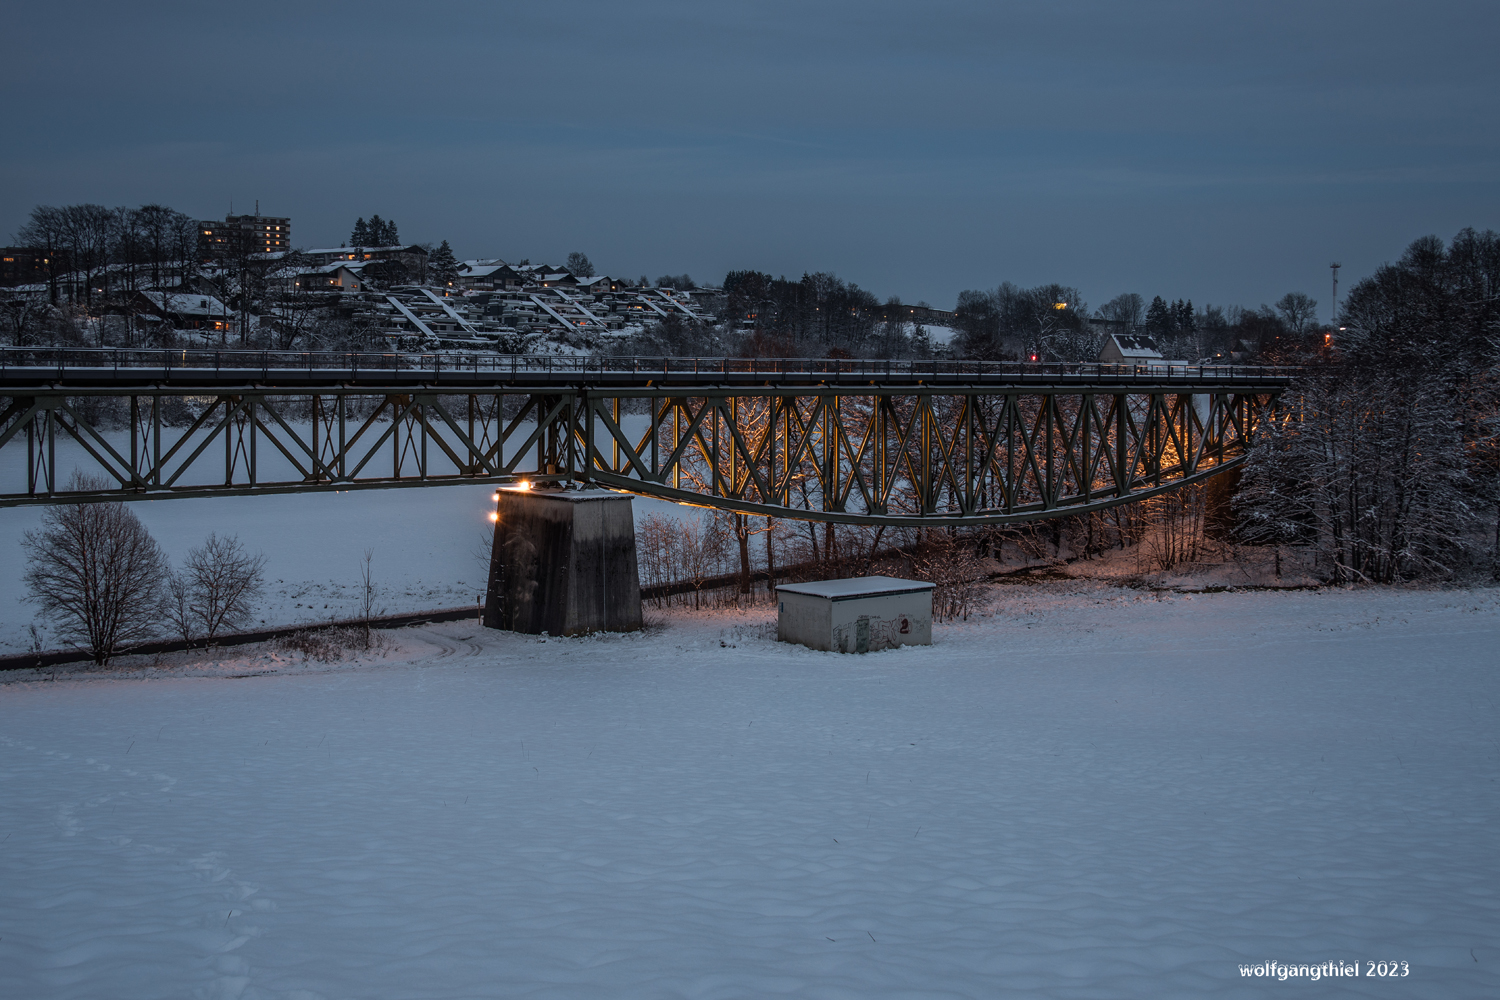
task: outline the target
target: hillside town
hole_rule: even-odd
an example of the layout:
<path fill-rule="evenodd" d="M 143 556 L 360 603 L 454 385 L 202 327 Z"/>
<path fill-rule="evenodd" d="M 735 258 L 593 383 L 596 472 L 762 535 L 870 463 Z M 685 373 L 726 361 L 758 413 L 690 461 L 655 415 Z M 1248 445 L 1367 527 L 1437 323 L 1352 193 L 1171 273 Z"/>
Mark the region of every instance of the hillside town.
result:
<path fill-rule="evenodd" d="M 224 222 L 197 221 L 195 240 L 180 239 L 160 253 L 111 254 L 104 262 L 64 246 L 4 247 L 0 289 L 12 344 L 19 346 L 54 338 L 94 346 L 176 346 L 190 344 L 308 349 L 327 347 L 490 350 L 508 353 L 592 350 L 666 319 L 699 324 L 718 322 L 720 290 L 631 281 L 596 274 L 579 254 L 569 266 L 494 258 L 458 261 L 447 247 L 397 243 L 394 225 L 358 223 L 355 235 L 374 235 L 376 242 L 304 250 L 292 248 L 290 218 L 229 215 Z"/>
<path fill-rule="evenodd" d="M 1136 363 L 1166 359 L 1211 364 L 1285 359 L 1330 348 L 1335 331 L 1315 321 L 1316 301 L 1298 292 L 1260 309 L 1226 308 L 1126 293 L 1090 310 L 1076 288 L 1058 283 L 1022 288 L 1005 281 L 991 291 L 962 290 L 953 310 L 877 296 L 828 272 L 791 279 L 751 270 L 730 271 L 720 283 L 697 283 L 687 274 L 632 278 L 598 272 L 586 254 L 576 251 L 560 262 L 489 258 L 457 259 L 448 243 L 404 243 L 393 221 L 360 217 L 339 247 L 297 248 L 291 218 L 256 213 L 201 221 L 160 205 L 112 209 L 97 205 L 39 206 L 0 257 L 0 335 L 7 346 L 168 347 L 186 346 L 307 351 L 443 351 L 578 355 L 842 357 Z"/>

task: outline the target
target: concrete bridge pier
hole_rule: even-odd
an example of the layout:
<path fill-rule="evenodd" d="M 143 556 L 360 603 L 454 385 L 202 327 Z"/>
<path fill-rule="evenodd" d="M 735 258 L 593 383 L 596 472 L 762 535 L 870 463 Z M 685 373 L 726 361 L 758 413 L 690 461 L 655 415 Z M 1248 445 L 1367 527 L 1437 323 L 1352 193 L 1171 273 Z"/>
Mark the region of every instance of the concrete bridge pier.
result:
<path fill-rule="evenodd" d="M 598 489 L 574 490 L 526 489 L 507 487 L 497 491 L 497 516 L 483 623 L 488 627 L 533 634 L 572 635 L 596 631 L 631 631 L 641 628 L 642 618 L 631 496 Z"/>

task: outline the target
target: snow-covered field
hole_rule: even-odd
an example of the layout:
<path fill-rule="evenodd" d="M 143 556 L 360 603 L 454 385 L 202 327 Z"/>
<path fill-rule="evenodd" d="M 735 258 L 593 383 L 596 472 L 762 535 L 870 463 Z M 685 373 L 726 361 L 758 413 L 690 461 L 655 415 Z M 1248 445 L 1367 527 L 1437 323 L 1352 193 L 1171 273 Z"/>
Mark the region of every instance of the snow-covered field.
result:
<path fill-rule="evenodd" d="M 548 641 L 458 624 L 400 631 L 383 657 L 361 663 L 300 665 L 251 646 L 228 660 L 122 664 L 107 676 L 10 674 L 0 689 L 0 996 L 19 997 L 449 998 L 802 997 L 1485 997 L 1500 994 L 1500 676 L 1497 591 L 1231 593 L 1157 599 L 1092 583 L 996 587 L 992 616 L 937 627 L 935 646 L 848 657 L 775 644 L 765 614 L 675 615 L 656 633 Z M 1275 981 L 1238 971 L 1263 963 L 1405 963 L 1405 977 Z"/>
<path fill-rule="evenodd" d="M 487 566 L 475 554 L 488 543 L 491 486 L 448 486 L 309 494 L 139 501 L 130 505 L 176 565 L 211 532 L 237 535 L 248 550 L 266 555 L 266 589 L 256 620 L 277 625 L 356 616 L 359 612 L 358 582 L 364 552 L 369 549 L 378 607 L 391 614 L 470 606 L 482 597 Z M 42 507 L 0 507 L 0 655 L 27 651 L 36 607 L 22 602 L 24 555 L 20 542 L 26 531 L 40 527 Z M 688 508 L 639 497 L 633 502 L 638 519 L 649 513 L 683 514 Z M 61 645 L 44 634 L 44 649 Z"/>

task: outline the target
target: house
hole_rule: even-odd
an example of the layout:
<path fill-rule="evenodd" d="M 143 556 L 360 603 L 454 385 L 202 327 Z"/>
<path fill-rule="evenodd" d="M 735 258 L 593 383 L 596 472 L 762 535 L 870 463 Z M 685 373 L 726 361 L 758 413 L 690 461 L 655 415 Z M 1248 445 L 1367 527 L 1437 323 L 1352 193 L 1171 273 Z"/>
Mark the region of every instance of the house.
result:
<path fill-rule="evenodd" d="M 405 268 L 413 282 L 421 283 L 426 280 L 429 254 L 426 249 L 419 245 L 402 246 L 321 248 L 305 251 L 305 255 L 315 263 L 325 266 L 340 262 L 392 261 L 400 264 Z"/>
<path fill-rule="evenodd" d="M 456 287 L 467 290 L 496 291 L 507 291 L 521 288 L 527 277 L 503 262 L 483 263 L 476 262 L 464 262 L 459 266 L 457 278 L 454 283 Z"/>
<path fill-rule="evenodd" d="M 605 275 L 597 275 L 593 277 L 577 279 L 576 284 L 579 292 L 597 296 L 610 292 L 615 291 L 622 282 Z"/>
<path fill-rule="evenodd" d="M 364 283 L 361 273 L 365 262 L 353 262 L 351 263 L 336 263 L 313 269 L 301 271 L 296 278 L 295 287 L 304 291 L 338 291 L 357 292 L 362 290 Z"/>
<path fill-rule="evenodd" d="M 7 286 L 0 286 L 0 301 L 12 301 L 31 300 L 40 302 L 49 298 L 50 286 L 44 282 Z"/>
<path fill-rule="evenodd" d="M 954 313 L 949 310 L 937 309 L 924 304 L 915 304 L 887 303 L 865 313 L 885 322 L 902 321 L 925 325 L 950 326 L 954 325 Z"/>
<path fill-rule="evenodd" d="M 136 291 L 130 301 L 130 311 L 147 322 L 165 323 L 176 329 L 188 329 L 230 333 L 236 328 L 234 312 L 218 298 L 206 295 L 157 291 Z"/>
<path fill-rule="evenodd" d="M 1133 334 L 1111 334 L 1104 341 L 1099 357 L 1099 363 L 1124 364 L 1139 364 L 1162 360 L 1162 356 L 1153 339 L 1145 335 Z"/>

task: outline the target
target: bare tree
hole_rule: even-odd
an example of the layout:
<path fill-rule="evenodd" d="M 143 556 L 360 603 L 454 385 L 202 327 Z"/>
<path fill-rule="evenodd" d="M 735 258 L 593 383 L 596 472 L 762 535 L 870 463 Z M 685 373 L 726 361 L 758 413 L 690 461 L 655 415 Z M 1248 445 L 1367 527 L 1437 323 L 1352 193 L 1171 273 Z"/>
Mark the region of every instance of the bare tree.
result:
<path fill-rule="evenodd" d="M 106 276 L 116 223 L 115 213 L 104 206 L 95 204 L 69 205 L 62 209 L 62 233 L 76 297 L 76 285 L 81 279 L 84 303 L 92 310 L 95 283 L 98 278 Z"/>
<path fill-rule="evenodd" d="M 1275 303 L 1275 308 L 1288 328 L 1299 337 L 1305 335 L 1316 318 L 1317 301 L 1303 293 L 1293 292 L 1287 294 Z"/>
<path fill-rule="evenodd" d="M 702 591 L 709 578 L 721 571 L 727 546 L 726 530 L 718 517 L 706 513 L 700 521 L 683 521 L 680 526 L 680 541 L 678 551 L 684 576 L 693 584 L 695 609 L 701 606 Z"/>
<path fill-rule="evenodd" d="M 581 252 L 573 252 L 568 255 L 565 266 L 568 271 L 577 278 L 588 278 L 595 276 L 595 269 L 587 256 Z"/>
<path fill-rule="evenodd" d="M 1124 293 L 1111 300 L 1097 310 L 1097 315 L 1103 319 L 1124 323 L 1128 333 L 1143 324 L 1145 315 L 1145 302 L 1139 293 Z"/>
<path fill-rule="evenodd" d="M 193 604 L 190 581 L 186 574 L 168 572 L 165 579 L 166 589 L 162 596 L 161 605 L 161 613 L 177 635 L 185 642 L 191 642 L 200 635 L 198 619 L 193 612 Z"/>
<path fill-rule="evenodd" d="M 173 266 L 179 271 L 178 284 L 192 261 L 183 258 L 183 248 L 190 246 L 196 250 L 196 224 L 184 214 L 162 205 L 151 204 L 142 206 L 132 213 L 134 224 L 140 231 L 144 258 L 149 271 L 149 287 L 160 289 L 168 287 L 171 283 Z"/>
<path fill-rule="evenodd" d="M 647 588 L 657 588 L 676 581 L 678 577 L 680 547 L 681 539 L 675 519 L 659 514 L 648 514 L 642 520 L 636 533 L 636 544 L 640 573 Z M 659 593 L 655 599 L 658 607 L 663 605 L 664 598 Z"/>
<path fill-rule="evenodd" d="M 987 591 L 987 567 L 976 555 L 971 545 L 946 531 L 927 531 L 908 558 L 914 578 L 934 582 L 933 603 L 934 618 L 940 621 L 961 618 L 967 620 L 968 614 L 982 602 Z"/>
<path fill-rule="evenodd" d="M 211 533 L 203 546 L 189 551 L 183 571 L 171 575 L 167 588 L 165 614 L 186 641 L 200 634 L 211 642 L 223 629 L 242 627 L 250 620 L 256 600 L 263 591 L 264 555 L 249 556 L 236 536 L 221 537 Z"/>
<path fill-rule="evenodd" d="M 28 220 L 16 233 L 14 239 L 18 245 L 43 251 L 50 301 L 55 305 L 59 300 L 59 278 L 65 269 L 61 259 L 66 243 L 63 209 L 52 206 L 36 206 L 32 211 Z"/>
<path fill-rule="evenodd" d="M 0 315 L 3 319 L 11 341 L 16 346 L 26 346 L 31 338 L 31 333 L 39 328 L 48 311 L 48 306 L 28 295 L 16 294 L 0 300 Z"/>
<path fill-rule="evenodd" d="M 372 574 L 373 549 L 366 549 L 364 554 L 361 566 L 361 589 L 360 596 L 361 618 L 363 625 L 363 648 L 369 648 L 371 644 L 371 620 L 374 614 L 375 595 Z"/>
<path fill-rule="evenodd" d="M 42 529 L 27 532 L 22 543 L 28 557 L 24 580 L 29 592 L 27 600 L 40 606 L 40 613 L 64 640 L 86 645 L 101 666 L 123 645 L 149 638 L 157 633 L 160 586 L 166 573 L 166 561 L 157 543 L 135 514 L 122 503 L 81 503 L 48 508 L 42 515 Z M 75 474 L 69 490 L 100 488 L 105 484 Z"/>

